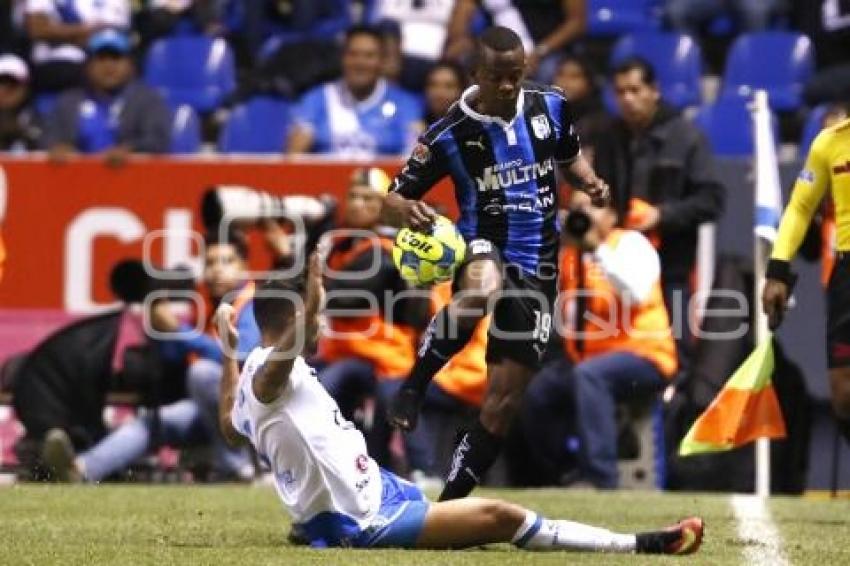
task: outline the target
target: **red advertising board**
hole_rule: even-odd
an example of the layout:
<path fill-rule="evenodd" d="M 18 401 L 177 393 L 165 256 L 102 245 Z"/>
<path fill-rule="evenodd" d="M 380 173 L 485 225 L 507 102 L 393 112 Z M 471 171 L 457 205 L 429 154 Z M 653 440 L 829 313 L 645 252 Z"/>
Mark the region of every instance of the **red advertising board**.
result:
<path fill-rule="evenodd" d="M 341 199 L 352 170 L 363 163 L 308 160 L 261 160 L 140 158 L 120 168 L 109 168 L 98 159 L 84 159 L 64 164 L 50 163 L 41 158 L 0 159 L 0 166 L 5 174 L 5 216 L 2 227 L 7 253 L 3 279 L 0 283 L 0 308 L 60 308 L 75 312 L 88 312 L 113 301 L 108 285 L 108 274 L 113 264 L 124 257 L 142 258 L 144 237 L 157 230 L 167 230 L 161 238 L 149 239 L 152 260 L 162 263 L 193 252 L 189 230 L 202 231 L 198 212 L 201 195 L 213 184 L 238 184 L 260 188 L 276 194 L 332 194 Z M 433 200 L 446 204 L 451 215 L 455 213 L 450 184 L 445 182 L 433 191 Z M 398 160 L 375 163 L 393 174 L 401 167 Z"/>

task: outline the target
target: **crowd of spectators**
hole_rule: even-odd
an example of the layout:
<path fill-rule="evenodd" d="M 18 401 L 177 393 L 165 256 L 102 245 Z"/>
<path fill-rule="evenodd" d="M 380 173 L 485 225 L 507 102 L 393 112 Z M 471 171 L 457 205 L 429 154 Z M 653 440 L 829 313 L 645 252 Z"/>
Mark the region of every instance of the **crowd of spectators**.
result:
<path fill-rule="evenodd" d="M 142 70 L 150 46 L 164 38 L 195 36 L 222 38 L 236 58 L 236 89 L 222 94 L 216 108 L 195 108 L 205 122 L 205 140 L 212 143 L 233 105 L 257 95 L 270 95 L 290 102 L 288 140 L 278 150 L 293 153 L 328 153 L 360 157 L 404 154 L 420 132 L 444 112 L 448 102 L 461 91 L 467 79 L 464 72 L 475 34 L 492 22 L 517 30 L 527 51 L 532 78 L 558 84 L 570 94 L 591 138 L 600 125 L 596 117 L 603 109 L 605 57 L 595 48 L 586 0 L 516 1 L 480 0 L 290 0 L 286 1 L 184 0 L 133 2 L 126 0 L 20 0 L 7 5 L 0 18 L 0 53 L 6 53 L 0 66 L 0 146 L 5 152 L 66 147 L 69 133 L 82 133 L 72 148 L 80 153 L 99 153 L 112 146 L 131 152 L 168 153 L 164 123 L 179 103 L 164 92 L 145 92 L 129 65 L 107 65 L 105 53 L 123 55 Z M 836 0 L 805 3 L 741 0 L 660 0 L 654 3 L 657 24 L 698 37 L 725 33 L 730 42 L 734 34 L 769 29 L 798 29 L 812 37 L 820 70 L 806 90 L 806 101 L 813 104 L 837 99 L 850 74 L 844 66 L 850 13 Z M 146 131 L 131 126 L 122 114 L 142 104 L 157 122 Z M 105 91 L 95 82 L 112 66 L 115 84 Z M 78 125 L 71 124 L 66 113 L 77 103 L 81 111 Z M 61 134 L 40 125 L 61 120 Z M 102 47 L 104 30 L 112 34 L 111 47 Z M 78 87 L 75 103 L 63 94 Z"/>

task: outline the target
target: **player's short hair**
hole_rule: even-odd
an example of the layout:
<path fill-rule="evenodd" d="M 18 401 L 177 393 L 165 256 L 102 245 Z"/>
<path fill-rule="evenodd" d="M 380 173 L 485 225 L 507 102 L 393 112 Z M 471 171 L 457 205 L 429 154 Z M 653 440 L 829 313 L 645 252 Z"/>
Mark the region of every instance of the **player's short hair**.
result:
<path fill-rule="evenodd" d="M 649 86 L 656 86 L 657 84 L 655 69 L 646 59 L 638 56 L 632 56 L 623 60 L 615 66 L 611 74 L 612 79 L 617 76 L 628 73 L 634 70 L 638 70 L 641 75 L 641 79 L 643 83 Z"/>
<path fill-rule="evenodd" d="M 379 45 L 383 45 L 383 36 L 380 30 L 376 27 L 368 25 L 354 25 L 345 32 L 344 44 L 347 48 L 354 37 L 361 36 L 367 36 L 373 38 Z"/>
<path fill-rule="evenodd" d="M 499 53 L 511 51 L 518 49 L 522 50 L 523 46 L 519 35 L 509 28 L 502 26 L 493 26 L 484 31 L 477 39 L 475 48 L 473 52 L 471 61 L 473 69 L 477 68 L 484 60 L 484 54 L 485 48 Z"/>
<path fill-rule="evenodd" d="M 294 313 L 297 302 L 293 293 L 303 298 L 305 290 L 305 274 L 302 273 L 294 277 L 285 279 L 277 278 L 267 280 L 258 288 L 253 299 L 253 310 L 256 323 L 262 332 L 279 333 L 285 330 L 290 318 Z"/>
<path fill-rule="evenodd" d="M 247 261 L 249 253 L 247 243 L 243 237 L 237 233 L 232 231 L 222 234 L 218 230 L 209 232 L 205 235 L 204 240 L 205 248 L 207 249 L 213 246 L 222 245 L 229 245 L 233 247 L 236 253 L 243 261 Z"/>

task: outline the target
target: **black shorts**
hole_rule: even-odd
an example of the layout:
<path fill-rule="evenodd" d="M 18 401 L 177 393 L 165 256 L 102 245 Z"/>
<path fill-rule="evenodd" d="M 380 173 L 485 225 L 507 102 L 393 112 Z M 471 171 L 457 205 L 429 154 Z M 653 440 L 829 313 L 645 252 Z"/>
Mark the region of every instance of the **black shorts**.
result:
<path fill-rule="evenodd" d="M 827 291 L 827 329 L 826 334 L 828 365 L 830 369 L 837 368 L 850 367 L 850 253 L 844 252 L 837 252 L 833 271 L 830 278 Z"/>
<path fill-rule="evenodd" d="M 518 265 L 505 263 L 499 250 L 487 240 L 474 239 L 470 242 L 467 248 L 469 252 L 456 274 L 455 286 L 460 279 L 462 272 L 470 262 L 482 259 L 491 259 L 499 265 L 503 278 L 503 289 L 493 300 L 486 356 L 487 363 L 497 363 L 503 359 L 510 359 L 533 370 L 540 369 L 553 326 L 553 313 L 557 296 L 558 273 L 556 264 L 541 265 L 536 275 L 525 273 Z"/>

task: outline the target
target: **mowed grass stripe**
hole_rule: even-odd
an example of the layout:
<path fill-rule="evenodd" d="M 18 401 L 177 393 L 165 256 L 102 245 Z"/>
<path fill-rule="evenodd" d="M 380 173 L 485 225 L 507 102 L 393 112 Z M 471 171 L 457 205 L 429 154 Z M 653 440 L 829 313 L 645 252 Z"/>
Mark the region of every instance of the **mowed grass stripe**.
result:
<path fill-rule="evenodd" d="M 707 520 L 707 531 L 703 552 L 690 558 L 552 553 L 526 553 L 507 545 L 494 545 L 484 549 L 450 552 L 394 550 L 317 550 L 287 546 L 284 540 L 290 524 L 272 489 L 237 486 L 211 486 L 207 487 L 110 485 L 81 487 L 23 485 L 0 490 L 0 564 L 138 564 L 142 565 L 179 564 L 337 564 L 341 565 L 442 564 L 475 565 L 516 564 L 609 564 L 614 565 L 695 564 L 739 564 L 743 546 L 736 535 L 734 518 L 726 496 L 702 495 L 678 495 L 632 492 L 601 493 L 560 490 L 483 490 L 476 495 L 501 497 L 540 511 L 548 516 L 567 518 L 624 531 L 636 531 L 662 527 L 687 515 L 700 514 Z"/>
<path fill-rule="evenodd" d="M 790 563 L 796 566 L 827 566 L 843 564 L 850 564 L 850 500 L 814 500 L 785 497 L 773 497 L 769 503 L 772 516 L 783 541 L 785 553 Z"/>

